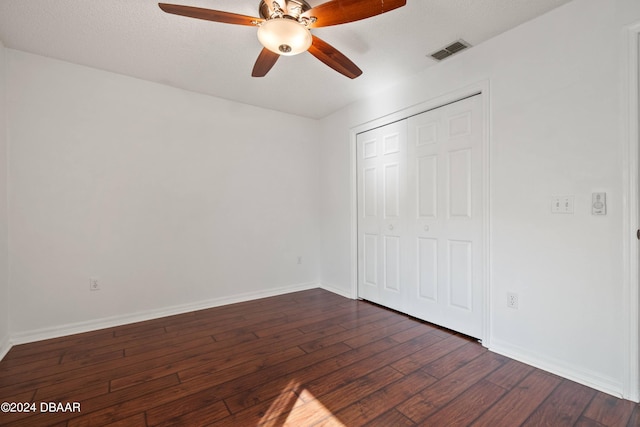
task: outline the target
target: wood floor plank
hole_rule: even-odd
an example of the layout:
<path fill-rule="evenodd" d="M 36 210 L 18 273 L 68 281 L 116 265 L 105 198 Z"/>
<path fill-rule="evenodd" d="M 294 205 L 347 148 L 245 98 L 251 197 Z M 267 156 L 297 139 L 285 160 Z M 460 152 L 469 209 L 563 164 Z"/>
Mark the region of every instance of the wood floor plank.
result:
<path fill-rule="evenodd" d="M 294 370 L 289 365 L 287 378 L 295 378 L 297 383 L 302 384 L 307 384 L 316 381 L 321 381 L 331 375 L 341 377 L 341 373 L 336 374 L 337 371 L 347 368 L 375 356 L 380 354 L 394 347 L 394 343 L 390 340 L 386 339 L 375 341 L 357 349 L 351 349 L 349 346 L 350 351 L 342 352 L 336 356 L 323 359 L 317 363 L 308 365 L 303 367 L 299 365 L 292 367 L 299 370 Z M 264 394 L 267 387 L 273 393 L 273 385 L 268 383 L 259 385 L 261 390 Z M 281 369 L 277 374 L 279 376 L 284 376 Z M 252 399 L 245 397 L 245 400 L 251 400 L 256 399 L 254 394 Z M 270 374 L 271 370 L 266 370 L 266 374 Z M 330 383 L 331 378 L 327 379 Z"/>
<path fill-rule="evenodd" d="M 402 413 L 409 418 L 418 423 L 425 419 L 450 402 L 483 378 L 507 362 L 506 358 L 496 354 L 485 352 L 471 361 L 463 367 L 440 380 L 401 404 L 396 408 Z"/>
<path fill-rule="evenodd" d="M 14 393 L 42 387 L 66 381 L 70 376 L 71 371 L 75 375 L 79 372 L 86 372 L 90 375 L 101 369 L 105 366 L 111 363 L 114 367 L 124 359 L 121 351 L 101 355 L 93 359 L 62 365 L 53 366 L 48 369 L 43 369 L 20 373 L 4 378 L 0 381 L 0 395 L 5 395 L 11 391 Z"/>
<path fill-rule="evenodd" d="M 216 401 L 212 399 L 203 399 L 201 395 L 197 395 L 197 399 L 181 399 L 171 404 L 153 408 L 147 411 L 147 425 L 150 426 L 203 425 L 209 424 L 226 417 L 230 414 L 224 403 L 220 400 Z"/>
<path fill-rule="evenodd" d="M 123 337 L 127 337 L 127 339 L 131 339 L 138 340 L 143 339 L 147 337 L 152 337 L 157 335 L 161 335 L 166 333 L 165 326 L 146 323 L 137 324 L 129 325 L 128 327 L 114 330 L 114 338 Z"/>
<path fill-rule="evenodd" d="M 542 371 L 534 370 L 501 399 L 472 424 L 475 427 L 508 427 L 522 425 L 542 402 L 546 400 L 553 391 L 560 384 L 561 379 L 555 376 Z"/>
<path fill-rule="evenodd" d="M 379 307 L 373 306 L 370 307 L 374 308 L 378 310 L 372 314 L 358 317 L 352 320 L 346 321 L 341 323 L 340 325 L 347 329 L 353 329 L 372 322 L 379 322 L 380 324 L 384 324 L 387 322 L 392 323 L 390 322 L 401 321 L 405 317 L 395 312 L 387 310 L 380 310 Z M 361 304 L 367 304 L 360 301 L 357 302 Z"/>
<path fill-rule="evenodd" d="M 213 342 L 206 346 L 202 346 L 195 349 L 188 349 L 181 351 L 173 351 L 169 354 L 163 354 L 158 357 L 151 358 L 146 354 L 134 356 L 96 365 L 84 367 L 70 371 L 65 366 L 53 371 L 46 371 L 38 373 L 41 377 L 34 380 L 23 379 L 22 383 L 14 379 L 10 385 L 0 386 L 0 396 L 18 393 L 28 390 L 62 383 L 84 377 L 99 381 L 103 380 L 107 381 L 116 378 L 158 366 L 163 366 L 187 358 L 218 351 L 222 349 L 236 346 L 244 342 L 258 339 L 255 335 L 249 334 L 233 340 L 228 340 L 221 342 Z"/>
<path fill-rule="evenodd" d="M 147 425 L 144 413 L 140 413 L 131 417 L 107 424 L 103 425 L 106 427 L 131 427 L 133 426 L 142 427 Z"/>
<path fill-rule="evenodd" d="M 312 324 L 303 326 L 298 329 L 305 333 L 312 332 L 335 326 L 341 326 L 345 329 L 348 329 L 342 324 L 351 324 L 352 322 L 368 318 L 374 316 L 381 314 L 376 308 L 366 304 L 360 304 L 350 307 L 344 307 L 342 313 L 333 312 L 329 317 Z"/>
<path fill-rule="evenodd" d="M 468 340 L 458 335 L 451 335 L 429 347 L 429 351 L 418 352 L 402 358 L 392 364 L 394 368 L 405 374 L 411 373 L 442 357 L 444 357 L 456 349 L 470 342 Z"/>
<path fill-rule="evenodd" d="M 71 348 L 90 346 L 93 342 L 102 345 L 104 341 L 113 338 L 113 329 L 108 330 L 102 330 L 73 335 L 65 337 L 55 338 L 32 343 L 13 346 L 3 360 L 24 359 L 28 358 L 35 359 L 42 357 L 48 358 L 55 355 L 60 356 Z"/>
<path fill-rule="evenodd" d="M 299 366 L 294 359 L 272 367 L 266 367 L 262 370 L 244 375 L 222 383 L 217 382 L 205 376 L 167 390 L 162 390 L 124 402 L 116 407 L 106 408 L 86 417 L 96 421 L 96 426 L 117 417 L 125 417 L 137 412 L 140 408 L 153 407 L 163 404 L 171 404 L 176 400 L 190 396 L 197 393 L 221 399 L 238 393 L 270 379 L 274 373 L 279 377 L 286 375 L 290 366 Z M 343 344 L 343 349 L 349 349 L 349 347 Z M 301 359 L 307 357 L 301 355 Z"/>
<path fill-rule="evenodd" d="M 64 364 L 48 365 L 49 366 L 22 372 L 19 368 L 17 372 L 0 379 L 0 389 L 9 384 L 16 383 L 16 377 L 20 377 L 22 381 L 34 380 L 46 377 L 48 373 L 52 371 L 61 372 L 74 372 L 84 368 L 91 370 L 91 367 L 95 365 L 101 365 L 107 362 L 119 363 L 124 357 L 123 350 L 118 350 L 97 355 L 94 357 L 71 361 Z"/>
<path fill-rule="evenodd" d="M 589 418 L 587 418 L 583 416 L 582 415 L 574 425 L 573 423 L 573 427 L 603 427 L 604 425 L 597 422 Z"/>
<path fill-rule="evenodd" d="M 15 359 L 9 360 L 5 363 L 3 363 L 0 369 L 0 386 L 2 383 L 2 379 L 8 377 L 18 374 L 45 369 L 59 364 L 63 354 L 62 354 L 47 358 L 41 358 L 27 362 L 21 363 L 15 363 L 22 361 L 19 359 Z"/>
<path fill-rule="evenodd" d="M 611 426 L 626 427 L 628 421 L 636 405 L 629 401 L 619 399 L 601 392 L 597 393 L 583 414 L 583 416 L 604 425 Z"/>
<path fill-rule="evenodd" d="M 477 357 L 487 352 L 487 350 L 476 343 L 470 342 L 463 346 L 452 351 L 446 355 L 425 365 L 422 369 L 431 376 L 439 379 L 444 377 L 459 369 Z"/>
<path fill-rule="evenodd" d="M 264 426 L 391 426 L 428 425 L 521 426 L 640 427 L 640 405 L 606 395 L 486 350 L 476 340 L 364 301 L 350 300 L 320 289 L 310 290 L 212 308 L 13 347 L 0 363 L 0 402 L 80 402 L 80 413 L 0 413 L 0 426 L 129 426 L 194 425 L 249 426 L 260 422 Z"/>
<path fill-rule="evenodd" d="M 383 317 L 377 316 L 371 316 L 360 320 L 357 325 L 351 325 L 343 331 L 336 334 L 326 336 L 301 345 L 301 348 L 309 353 L 323 347 L 332 345 L 339 342 L 343 342 L 348 340 L 368 333 L 379 328 L 384 325 L 389 326 L 402 320 L 402 318 L 398 316 L 390 316 L 388 315 Z M 342 323 L 340 326 L 345 327 Z"/>
<path fill-rule="evenodd" d="M 387 326 L 376 328 L 366 333 L 344 341 L 343 342 L 353 348 L 358 348 L 372 341 L 391 335 L 399 335 L 401 338 L 396 341 L 399 342 L 405 342 L 402 338 L 408 329 L 409 330 L 417 326 L 417 322 L 415 320 L 407 318 Z M 424 331 L 418 335 L 424 335 Z"/>
<path fill-rule="evenodd" d="M 171 353 L 171 350 L 181 351 L 187 348 L 196 348 L 210 343 L 216 340 L 210 335 L 198 337 L 182 335 L 177 337 L 167 337 L 160 341 L 156 340 L 147 344 L 139 343 L 124 347 L 124 356 L 129 357 L 145 353 L 157 352 L 160 351 L 164 353 Z"/>
<path fill-rule="evenodd" d="M 265 352 L 270 348 L 278 348 L 278 345 L 289 338 L 302 336 L 300 332 L 292 331 L 291 333 L 282 337 L 271 337 L 257 344 L 252 340 L 229 347 L 219 348 L 215 351 L 200 353 L 194 357 L 184 358 L 167 363 L 157 360 L 151 365 L 146 365 L 150 368 L 139 367 L 133 371 L 115 375 L 110 382 L 112 390 L 124 388 L 169 373 L 179 373 L 180 380 L 184 381 L 199 375 L 211 374 L 218 371 L 220 366 L 230 367 L 242 362 L 247 357 L 254 358 L 254 352 L 260 349 Z"/>
<path fill-rule="evenodd" d="M 397 405 L 406 400 L 416 393 L 427 387 L 436 381 L 436 378 L 430 376 L 422 371 L 417 371 L 407 375 L 377 391 L 367 396 L 361 397 L 353 404 L 342 409 L 335 413 L 336 418 L 347 426 L 353 426 L 362 425 L 379 418 L 379 423 L 384 420 L 383 414 L 393 409 Z M 332 421 L 320 422 L 316 427 L 328 427 Z M 397 424 L 378 424 L 391 426 Z M 407 418 L 402 415 L 402 418 Z"/>
<path fill-rule="evenodd" d="M 176 375 L 172 375 L 144 383 L 130 388 L 110 393 L 87 399 L 80 395 L 73 395 L 72 400 L 81 403 L 81 414 L 74 414 L 79 415 L 85 413 L 90 413 L 97 410 L 117 405 L 122 402 L 125 402 L 138 396 L 171 387 L 180 384 Z M 7 423 L 8 426 L 47 426 L 52 423 L 59 422 L 70 418 L 69 413 L 59 412 L 54 413 L 40 413 L 33 415 L 23 416 L 26 414 L 19 414 Z M 71 417 L 67 425 L 83 425 L 73 423 L 76 417 Z M 108 420 L 109 423 L 117 420 Z"/>
<path fill-rule="evenodd" d="M 265 401 L 264 396 L 272 398 L 282 392 L 282 390 L 290 388 L 292 383 L 297 387 L 319 381 L 332 375 L 336 376 L 334 373 L 346 367 L 353 366 L 385 351 L 392 349 L 395 345 L 390 339 L 383 339 L 371 343 L 365 346 L 345 352 L 310 365 L 297 370 L 291 370 L 284 378 L 281 369 L 277 373 L 278 377 L 284 379 L 284 381 L 267 382 L 254 379 L 254 388 L 240 401 L 243 409 L 256 405 L 262 405 Z M 328 377 L 328 381 L 333 384 L 335 380 Z M 235 397 L 232 402 L 239 402 Z M 270 370 L 266 370 L 266 374 L 269 374 Z M 338 378 L 343 374 L 337 374 Z M 230 406 L 236 407 L 230 403 Z"/>
<path fill-rule="evenodd" d="M 510 360 L 504 366 L 490 374 L 486 379 L 491 382 L 504 388 L 507 390 L 511 390 L 515 386 L 523 379 L 531 373 L 535 368 L 515 360 Z"/>
<path fill-rule="evenodd" d="M 393 409 L 385 413 L 369 422 L 362 425 L 369 427 L 380 427 L 384 426 L 403 427 L 410 427 L 416 424 L 411 420 L 395 409 Z M 353 424 L 356 426 L 359 424 Z"/>
<path fill-rule="evenodd" d="M 201 369 L 189 370 L 186 374 L 184 370 L 177 373 L 182 383 L 191 381 L 195 378 L 208 377 L 215 376 L 216 381 L 225 382 L 234 379 L 252 372 L 258 372 L 267 367 L 286 362 L 299 356 L 306 354 L 304 351 L 297 347 L 290 347 L 283 350 L 269 353 L 259 358 L 252 358 L 239 364 L 232 362 L 218 371 L 207 364 Z"/>
<path fill-rule="evenodd" d="M 74 381 L 70 381 L 63 383 L 37 389 L 34 398 L 35 401 L 71 401 L 74 397 L 81 396 L 85 399 L 108 393 L 110 389 L 108 381 L 93 381 L 84 377 Z"/>
<path fill-rule="evenodd" d="M 287 316 L 279 321 L 274 325 L 269 325 L 264 323 L 255 328 L 254 332 L 257 336 L 262 337 L 270 336 L 284 332 L 293 329 L 299 329 L 303 330 L 319 322 L 326 320 L 327 312 L 320 308 L 296 313 L 292 316 Z M 343 312 L 348 310 L 345 308 L 341 308 Z"/>
<path fill-rule="evenodd" d="M 175 386 L 150 393 L 140 395 L 112 406 L 107 406 L 101 409 L 97 409 L 90 412 L 83 412 L 83 414 L 69 421 L 69 426 L 85 426 L 92 425 L 99 426 L 120 420 L 134 415 L 142 410 L 148 410 L 164 404 L 168 404 L 182 398 L 188 398 L 194 391 L 193 384 L 185 385 L 180 384 Z M 214 396 L 218 396 L 215 387 L 207 387 L 203 385 L 196 390 Z"/>
<path fill-rule="evenodd" d="M 427 333 L 424 335 L 404 343 L 397 345 L 390 349 L 371 356 L 366 359 L 366 363 L 356 363 L 348 365 L 328 374 L 306 384 L 306 389 L 316 396 L 321 396 L 337 388 L 345 386 L 350 382 L 376 369 L 379 369 L 396 361 L 405 356 L 425 349 L 436 342 L 440 341 L 440 338 Z"/>
<path fill-rule="evenodd" d="M 305 401 L 294 408 L 288 413 L 282 414 L 277 421 L 286 421 L 283 425 L 298 426 L 306 424 L 313 425 L 327 418 L 331 418 L 335 417 L 338 411 L 354 403 L 376 391 L 381 389 L 388 383 L 396 381 L 403 377 L 400 373 L 393 369 L 387 366 L 377 370 L 373 371 L 366 375 L 355 380 L 344 386 L 334 390 L 321 396 L 315 396 L 309 388 L 304 388 L 300 396 L 299 401 Z M 318 408 L 326 409 L 324 411 Z"/>
<path fill-rule="evenodd" d="M 560 384 L 536 410 L 523 424 L 523 426 L 533 426 L 549 425 L 566 426 L 571 426 L 576 422 L 596 393 L 596 391 L 585 386 L 565 380 L 563 380 Z"/>
<path fill-rule="evenodd" d="M 636 404 L 635 407 L 627 424 L 627 427 L 640 427 L 640 404 Z"/>
<path fill-rule="evenodd" d="M 295 426 L 304 425 L 312 425 L 331 415 L 342 407 L 347 405 L 361 393 L 374 391 L 384 386 L 385 382 L 397 380 L 402 375 L 388 366 L 371 373 L 367 376 L 356 379 L 344 387 L 337 389 L 325 396 L 317 396 L 303 384 L 298 383 L 294 380 L 281 395 L 271 401 L 254 406 L 237 413 L 214 425 L 232 425 L 245 426 L 267 423 L 273 425 L 291 425 Z"/>
<path fill-rule="evenodd" d="M 156 334 L 151 334 L 144 337 L 140 337 L 124 334 L 120 334 L 100 343 L 92 343 L 92 345 L 77 346 L 65 352 L 60 363 L 64 363 L 70 360 L 76 360 L 88 357 L 92 357 L 98 354 L 112 352 L 110 351 L 125 349 L 125 356 L 132 355 L 132 348 L 137 353 L 148 351 L 153 351 L 154 349 L 145 350 L 148 346 L 157 345 L 164 342 L 169 346 L 172 343 L 177 343 L 188 342 L 195 339 L 205 337 L 212 339 L 210 332 L 207 330 L 192 329 L 186 334 L 179 332 L 166 332 L 160 337 Z"/>
<path fill-rule="evenodd" d="M 438 336 L 436 332 L 438 329 L 429 327 L 425 328 L 421 322 L 416 322 L 413 318 L 414 322 L 412 327 L 400 333 L 397 333 L 392 336 L 394 340 L 399 343 L 403 343 L 410 340 L 418 337 L 424 334 L 427 329 L 432 335 Z"/>
<path fill-rule="evenodd" d="M 433 426 L 454 425 L 467 426 L 496 402 L 506 393 L 505 389 L 490 382 L 485 379 L 483 379 L 474 384 L 456 399 L 452 401 L 424 420 L 418 425 L 425 426 Z"/>
<path fill-rule="evenodd" d="M 31 390 L 18 394 L 14 394 L 6 396 L 0 396 L 0 402 L 32 402 L 34 399 L 35 390 Z M 2 419 L 2 415 L 0 412 L 0 420 Z"/>
<path fill-rule="evenodd" d="M 298 375 L 298 371 L 303 370 L 309 372 L 311 367 L 321 363 L 331 358 L 347 352 L 352 349 L 344 343 L 337 343 L 332 346 L 326 347 L 313 353 L 309 353 L 294 360 L 288 361 L 284 364 L 279 365 L 260 371 L 260 378 L 246 378 L 247 387 L 241 392 L 225 398 L 225 402 L 232 413 L 236 413 L 253 405 L 273 398 L 286 389 L 292 378 L 301 378 L 303 375 Z"/>

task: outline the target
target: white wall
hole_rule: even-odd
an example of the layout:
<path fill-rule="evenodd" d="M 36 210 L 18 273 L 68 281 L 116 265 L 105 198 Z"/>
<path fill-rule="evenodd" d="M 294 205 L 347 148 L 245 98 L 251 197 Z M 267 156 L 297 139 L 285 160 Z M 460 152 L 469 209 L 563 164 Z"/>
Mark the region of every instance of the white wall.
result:
<path fill-rule="evenodd" d="M 350 128 L 482 81 L 489 81 L 491 125 L 490 146 L 490 327 L 489 344 L 491 348 L 615 394 L 621 394 L 627 371 L 626 344 L 622 268 L 622 166 L 621 98 L 624 55 L 622 28 L 640 19 L 640 3 L 635 0 L 577 0 L 450 59 L 390 89 L 371 96 L 323 120 L 322 173 L 322 281 L 346 293 L 351 291 L 351 246 Z M 549 212 L 552 195 L 575 195 L 575 215 L 554 215 Z M 590 215 L 591 192 L 606 191 L 609 205 L 607 216 L 599 217 Z M 520 309 L 506 308 L 506 292 L 518 292 Z"/>
<path fill-rule="evenodd" d="M 7 102 L 0 101 L 0 115 L 6 108 L 8 121 L 0 121 L 0 169 L 6 167 L 6 146 L 10 161 L 8 181 L 0 171 L 0 345 L 7 334 L 6 313 L 10 295 L 10 335 L 25 340 L 176 310 L 313 286 L 320 276 L 324 286 L 345 294 L 351 293 L 351 189 L 350 128 L 488 79 L 490 86 L 491 124 L 490 335 L 487 340 L 492 348 L 613 393 L 620 392 L 625 375 L 622 270 L 622 137 L 621 127 L 622 27 L 640 20 L 640 3 L 635 0 L 576 0 L 542 17 L 523 25 L 330 116 L 321 122 L 255 108 L 7 49 L 0 48 L 0 70 L 6 69 Z M 551 195 L 575 194 L 575 215 L 550 215 Z M 607 191 L 609 210 L 606 217 L 591 217 L 588 206 L 592 191 Z M 521 305 L 517 312 L 505 307 L 506 291 L 519 292 Z M 88 290 L 89 275 L 99 276 L 103 289 L 94 293 Z M 11 237 L 7 264 L 7 232 Z"/>
<path fill-rule="evenodd" d="M 17 342 L 175 311 L 314 286 L 318 283 L 317 248 L 319 216 L 318 122 L 197 94 L 7 49 L 11 169 L 9 176 L 11 331 Z M 103 289 L 89 292 L 89 276 L 98 276 Z"/>
<path fill-rule="evenodd" d="M 9 340 L 10 336 L 9 325 L 9 297 L 7 263 L 8 235 L 7 230 L 7 160 L 6 156 L 7 150 L 7 129 L 6 114 L 7 110 L 6 97 L 6 78 L 5 74 L 6 64 L 6 49 L 0 41 L 0 360 L 9 348 Z"/>

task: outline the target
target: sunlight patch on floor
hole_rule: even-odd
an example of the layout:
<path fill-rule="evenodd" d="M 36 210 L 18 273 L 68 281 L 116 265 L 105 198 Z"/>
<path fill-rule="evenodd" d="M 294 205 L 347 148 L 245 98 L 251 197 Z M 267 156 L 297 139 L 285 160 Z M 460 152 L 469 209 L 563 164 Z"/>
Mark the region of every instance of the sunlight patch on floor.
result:
<path fill-rule="evenodd" d="M 261 419 L 259 426 L 270 427 L 292 426 L 301 427 L 300 418 L 301 414 L 313 414 L 313 424 L 322 419 L 322 425 L 340 427 L 347 427 L 342 423 L 317 399 L 308 390 L 303 388 L 292 380 L 274 401 Z M 292 416 L 296 420 L 291 420 Z"/>

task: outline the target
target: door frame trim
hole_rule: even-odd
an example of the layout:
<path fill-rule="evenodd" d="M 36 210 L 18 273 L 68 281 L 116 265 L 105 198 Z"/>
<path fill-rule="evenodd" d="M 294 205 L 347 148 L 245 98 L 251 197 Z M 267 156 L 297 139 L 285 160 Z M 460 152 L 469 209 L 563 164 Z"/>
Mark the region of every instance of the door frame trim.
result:
<path fill-rule="evenodd" d="M 350 128 L 349 144 L 350 156 L 350 216 L 351 234 L 350 239 L 351 295 L 354 299 L 358 298 L 358 270 L 357 201 L 357 169 L 356 140 L 357 134 L 383 126 L 478 94 L 482 95 L 483 122 L 482 149 L 482 176 L 483 192 L 482 197 L 483 211 L 482 234 L 482 259 L 481 263 L 483 272 L 482 294 L 483 320 L 481 339 L 482 345 L 486 347 L 490 346 L 490 280 L 490 146 L 491 138 L 490 81 L 487 79 L 394 112 L 373 120 L 365 122 Z"/>
<path fill-rule="evenodd" d="M 625 28 L 623 35 L 622 45 L 625 51 L 621 56 L 624 62 L 620 68 L 623 74 L 621 89 L 622 180 L 622 214 L 623 220 L 622 229 L 623 281 L 623 300 L 627 302 L 623 307 L 623 320 L 626 324 L 623 376 L 623 397 L 636 402 L 640 401 L 640 320 L 639 313 L 640 297 L 639 292 L 640 284 L 638 243 L 635 234 L 636 229 L 640 226 L 639 197 L 638 193 L 640 180 L 639 157 L 640 134 L 638 117 L 640 116 L 640 52 L 640 21 Z"/>

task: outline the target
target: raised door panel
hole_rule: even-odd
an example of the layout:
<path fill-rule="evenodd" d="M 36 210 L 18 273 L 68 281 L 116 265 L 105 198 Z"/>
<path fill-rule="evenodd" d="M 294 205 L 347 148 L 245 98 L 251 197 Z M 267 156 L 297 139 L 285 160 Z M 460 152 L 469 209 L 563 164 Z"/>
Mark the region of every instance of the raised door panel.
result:
<path fill-rule="evenodd" d="M 471 201 L 472 197 L 471 178 L 472 174 L 471 149 L 462 149 L 447 153 L 448 184 L 445 190 L 448 201 L 448 211 L 449 217 L 456 218 L 471 218 Z"/>
<path fill-rule="evenodd" d="M 384 190 L 384 215 L 385 219 L 398 219 L 400 216 L 400 167 L 398 163 L 384 164 L 383 174 Z"/>
<path fill-rule="evenodd" d="M 384 135 L 382 139 L 383 153 L 386 155 L 400 152 L 403 144 L 401 140 L 401 132 L 391 132 Z"/>
<path fill-rule="evenodd" d="M 426 299 L 432 302 L 437 302 L 438 298 L 438 239 L 419 237 L 417 240 L 417 275 L 418 285 L 417 294 L 419 299 Z"/>
<path fill-rule="evenodd" d="M 401 251 L 400 244 L 401 244 L 399 236 L 385 235 L 383 240 L 384 242 L 384 285 L 385 289 L 397 292 L 400 292 L 400 255 Z"/>
<path fill-rule="evenodd" d="M 448 275 L 448 280 L 447 284 L 448 288 L 449 304 L 454 307 L 468 311 L 472 311 L 473 278 L 472 280 L 472 242 L 464 241 L 448 241 Z"/>
<path fill-rule="evenodd" d="M 470 108 L 461 112 L 450 115 L 446 118 L 448 134 L 448 138 L 457 138 L 465 136 L 470 135 L 472 131 L 472 112 Z"/>
<path fill-rule="evenodd" d="M 372 234 L 364 234 L 362 252 L 364 269 L 363 270 L 363 280 L 365 285 L 376 287 L 378 286 L 378 235 Z"/>
<path fill-rule="evenodd" d="M 362 191 L 363 205 L 362 214 L 364 217 L 373 218 L 377 217 L 377 200 L 378 196 L 377 183 L 377 167 L 369 167 L 364 169 L 362 181 Z"/>
<path fill-rule="evenodd" d="M 437 164 L 438 160 L 438 155 L 419 156 L 416 160 L 416 186 L 417 208 L 417 217 L 423 219 L 436 219 L 438 207 L 437 197 L 438 177 L 438 168 Z"/>
<path fill-rule="evenodd" d="M 362 159 L 368 159 L 375 158 L 377 155 L 377 141 L 374 137 L 374 139 L 371 139 L 363 141 L 361 145 L 362 147 Z"/>

